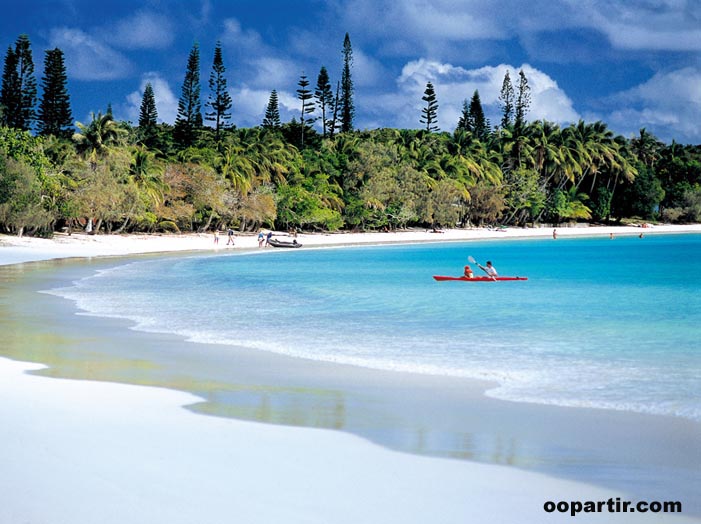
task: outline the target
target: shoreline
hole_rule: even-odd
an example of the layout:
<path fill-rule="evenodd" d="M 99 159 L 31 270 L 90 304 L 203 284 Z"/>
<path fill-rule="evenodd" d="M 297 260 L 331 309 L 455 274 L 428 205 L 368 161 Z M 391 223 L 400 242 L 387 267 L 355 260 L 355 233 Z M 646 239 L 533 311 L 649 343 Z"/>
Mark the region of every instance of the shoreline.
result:
<path fill-rule="evenodd" d="M 240 369 L 235 377 L 217 376 L 206 385 L 204 378 L 197 384 L 197 373 L 179 377 L 180 383 L 175 385 L 165 371 L 146 364 L 144 373 L 158 372 L 165 375 L 164 383 L 147 385 L 174 390 L 173 394 L 184 395 L 181 390 L 196 395 L 188 401 L 179 401 L 178 405 L 187 407 L 189 411 L 219 416 L 210 418 L 233 417 L 244 420 L 241 427 L 235 424 L 237 438 L 245 439 L 254 433 L 246 424 L 260 425 L 246 421 L 239 413 L 218 413 L 211 407 L 217 405 L 217 395 L 234 394 L 241 395 L 256 402 L 252 409 L 267 409 L 270 415 L 269 422 L 280 430 L 278 446 L 283 446 L 291 428 L 302 433 L 305 445 L 314 448 L 318 442 L 318 430 L 313 427 L 329 427 L 340 430 L 331 433 L 365 437 L 363 441 L 380 441 L 383 445 L 382 461 L 396 453 L 385 448 L 401 449 L 407 444 L 405 435 L 414 435 L 411 444 L 415 450 L 404 450 L 414 454 L 422 445 L 441 450 L 441 435 L 438 429 L 451 424 L 457 412 L 476 428 L 467 438 L 472 442 L 459 462 L 473 484 L 478 470 L 472 466 L 498 469 L 484 470 L 479 476 L 486 474 L 489 478 L 505 465 L 509 465 L 500 481 L 505 483 L 502 494 L 506 496 L 501 500 L 486 495 L 486 506 L 491 508 L 491 519 L 484 520 L 494 522 L 494 515 L 506 501 L 512 514 L 503 522 L 512 522 L 517 519 L 526 522 L 540 522 L 544 514 L 531 490 L 526 497 L 529 503 L 536 506 L 530 518 L 522 519 L 522 510 L 516 501 L 525 497 L 521 492 L 524 483 L 534 482 L 534 492 L 542 492 L 542 498 L 549 496 L 547 489 L 543 489 L 542 478 L 521 477 L 532 464 L 528 464 L 530 448 L 570 446 L 569 451 L 561 449 L 563 459 L 572 460 L 572 447 L 581 446 L 579 462 L 587 453 L 587 447 L 611 448 L 604 457 L 588 457 L 586 462 L 571 466 L 580 470 L 625 454 L 634 466 L 637 457 L 652 454 L 660 468 L 668 468 L 670 460 L 679 463 L 685 462 L 684 449 L 679 449 L 680 442 L 674 443 L 669 438 L 675 431 L 672 427 L 688 428 L 679 432 L 698 430 L 698 425 L 689 425 L 664 417 L 591 410 L 584 408 L 560 408 L 501 401 L 483 396 L 484 385 L 467 379 L 456 379 L 448 386 L 443 378 L 414 376 L 410 374 L 360 369 L 351 370 L 341 365 L 326 363 L 313 363 L 290 357 L 286 359 L 278 355 L 263 355 L 250 353 L 239 356 Z M 110 340 L 115 347 L 105 353 L 134 349 L 123 358 L 137 362 L 140 352 L 177 349 L 178 359 L 184 358 L 191 348 L 192 343 L 173 337 L 128 330 L 129 321 L 116 319 L 90 318 L 87 327 L 84 318 L 70 313 L 66 316 L 64 299 L 41 297 L 54 302 L 54 309 L 45 312 L 55 323 L 64 315 L 56 329 L 43 333 L 41 328 L 46 319 L 32 317 L 34 324 L 21 331 L 20 339 L 32 331 L 34 338 L 28 341 L 29 345 L 48 344 L 43 338 L 55 336 L 50 349 L 54 350 L 58 341 L 72 347 L 81 339 L 87 353 L 92 352 L 98 340 Z M 92 265 L 112 264 L 112 260 L 99 258 L 92 262 L 89 257 L 118 256 L 117 253 L 84 255 L 89 259 L 17 266 L 15 270 L 23 275 L 28 273 L 37 277 L 27 291 L 27 315 L 32 315 L 32 309 L 38 302 L 30 296 L 38 288 L 46 289 L 47 282 L 56 282 L 56 268 L 92 269 Z M 365 427 L 372 418 L 403 418 L 415 415 L 416 431 L 373 439 L 373 435 L 349 430 L 349 426 Z M 585 494 L 605 492 L 611 497 L 626 492 L 610 485 L 606 487 L 594 487 L 583 471 L 572 476 L 584 482 L 571 485 L 572 480 L 562 480 L 562 476 L 545 477 L 561 488 L 567 484 L 570 500 L 583 499 Z M 361 238 L 358 244 L 380 243 L 376 236 L 393 238 L 393 242 L 420 242 L 422 235 L 432 240 L 437 236 L 444 237 L 436 241 L 465 240 L 477 240 L 507 237 L 505 233 L 483 232 L 484 238 L 449 238 L 439 234 L 413 232 L 409 234 L 379 233 L 370 238 Z M 92 362 L 90 371 L 80 367 L 80 360 L 75 362 L 77 375 L 90 381 L 80 381 L 82 393 L 90 398 L 92 391 L 103 386 L 85 373 L 98 373 L 113 364 L 99 360 Z M 471 491 L 480 492 L 480 486 L 471 486 L 459 498 L 450 499 L 458 514 L 473 517 L 474 505 L 479 503 Z M 435 481 L 447 488 L 447 477 L 444 468 L 444 459 L 436 458 L 429 453 L 427 457 L 409 456 L 429 461 L 435 472 L 440 472 Z M 186 247 L 178 251 L 222 252 L 224 245 L 215 251 L 210 244 L 212 235 L 207 235 L 200 249 L 191 250 L 191 242 L 178 244 Z M 197 434 L 201 419 L 188 419 L 190 421 L 177 431 L 191 439 Z M 35 387 L 27 400 L 36 400 L 35 396 L 47 389 L 56 389 L 57 398 L 62 398 L 61 388 L 33 382 Z M 92 429 L 92 414 L 100 406 L 86 405 L 82 417 L 84 428 Z M 121 396 L 120 388 L 136 388 L 134 395 L 145 399 L 154 388 L 144 389 L 134 386 L 115 385 L 115 395 Z M 674 488 L 664 493 L 653 485 L 644 492 L 649 497 L 674 497 Z M 279 404 L 293 404 L 292 419 L 279 419 Z M 358 452 L 358 443 L 347 443 L 333 449 L 340 454 Z M 329 477 L 322 466 L 312 470 L 312 475 L 324 478 L 326 482 L 335 482 L 334 476 Z M 42 375 L 67 378 L 54 367 L 34 373 Z M 644 428 L 643 434 L 625 450 L 627 439 L 638 428 Z M 139 424 L 144 422 L 138 412 L 126 416 L 125 424 Z M 641 522 L 638 518 L 627 520 L 624 515 L 612 514 L 610 522 Z M 165 245 L 148 242 L 136 244 L 133 249 L 161 248 Z M 666 459 L 655 446 L 655 442 L 678 447 L 671 450 L 664 450 Z M 235 389 L 218 388 L 213 382 L 223 383 L 228 381 L 237 385 Z M 701 232 L 701 228 L 681 231 L 675 228 L 664 233 Z M 372 414 L 357 415 L 380 401 Z M 367 463 L 356 465 L 365 467 L 365 473 L 375 473 L 374 468 Z M 394 446 L 382 442 L 382 438 L 400 439 Z M 438 382 L 443 390 L 439 399 L 435 398 L 435 387 Z M 238 249 L 259 249 L 249 247 L 237 238 Z M 305 411 L 309 419 L 301 424 L 294 418 L 302 416 Z M 180 464 L 181 458 L 171 457 L 171 467 Z M 549 519 L 561 517 L 564 521 L 572 518 L 568 514 L 561 516 L 548 515 Z M 692 474 L 685 480 L 692 484 L 699 479 Z M 346 239 L 354 234 L 338 234 L 333 237 Z M 419 391 L 416 397 L 408 399 L 406 393 Z M 256 492 L 255 496 L 270 497 L 270 493 Z M 648 478 L 647 483 L 661 482 L 659 478 Z M 210 368 L 218 367 L 216 359 L 208 364 Z M 512 233 L 511 238 L 522 238 L 526 235 Z M 601 515 L 595 515 L 597 522 L 606 522 Z M 113 366 L 118 370 L 125 362 L 116 362 Z M 550 236 L 549 229 L 536 236 Z M 195 365 L 198 358 L 192 358 L 187 365 Z M 435 494 L 431 504 L 444 496 Z M 473 385 L 469 392 L 463 390 L 468 383 Z M 671 516 L 660 515 L 660 523 Z M 329 245 L 350 245 L 347 241 Z M 533 428 L 533 419 L 539 420 L 539 424 Z M 336 505 L 343 505 L 346 501 L 336 500 Z M 285 427 L 290 425 L 307 426 L 300 428 Z M 213 354 L 222 348 L 210 348 Z M 62 380 L 57 382 L 65 384 L 74 382 Z M 36 464 L 37 470 L 42 471 L 41 464 Z M 305 243 L 313 245 L 304 235 Z M 0 358 L 0 370 L 5 365 Z M 691 514 L 701 514 L 698 508 Z M 595 234 L 609 234 L 606 230 Z M 682 448 L 689 442 L 682 440 Z M 249 242 L 255 242 L 255 237 L 250 237 Z M 413 495 L 421 498 L 421 492 Z M 666 472 L 672 477 L 674 471 Z M 39 380 L 45 377 L 31 377 Z M 43 417 L 38 410 L 37 417 Z"/>
<path fill-rule="evenodd" d="M 0 265 L 4 265 L 61 258 L 77 258 L 110 257 L 146 254 L 159 254 L 181 252 L 220 252 L 230 250 L 276 250 L 272 247 L 258 248 L 257 234 L 236 234 L 234 246 L 226 246 L 227 238 L 225 233 L 220 233 L 218 245 L 214 243 L 213 233 L 161 234 L 90 235 L 82 233 L 67 234 L 59 233 L 51 239 L 0 235 Z M 552 238 L 554 229 L 550 227 L 493 229 L 486 228 L 464 229 L 449 229 L 437 234 L 426 230 L 413 230 L 389 232 L 354 233 L 350 232 L 328 233 L 301 233 L 295 238 L 304 247 L 329 247 L 436 242 L 449 242 L 508 239 Z M 563 240 L 576 237 L 621 236 L 694 233 L 701 233 L 701 224 L 686 225 L 658 225 L 644 228 L 639 226 L 617 226 L 557 227 L 557 240 Z M 289 240 L 289 233 L 273 232 L 275 237 Z"/>

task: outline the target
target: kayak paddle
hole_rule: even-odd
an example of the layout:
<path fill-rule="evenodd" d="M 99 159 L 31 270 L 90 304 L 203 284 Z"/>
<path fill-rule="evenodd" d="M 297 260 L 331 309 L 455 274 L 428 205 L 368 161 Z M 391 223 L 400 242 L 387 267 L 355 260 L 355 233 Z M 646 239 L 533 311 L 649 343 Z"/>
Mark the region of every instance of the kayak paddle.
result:
<path fill-rule="evenodd" d="M 476 264 L 479 268 L 486 272 L 485 268 L 474 259 L 474 257 L 470 256 L 468 256 L 468 261 L 472 263 L 472 264 Z"/>
<path fill-rule="evenodd" d="M 475 264 L 481 269 L 489 276 L 494 279 L 495 278 L 491 275 L 489 273 L 486 269 L 485 267 L 484 267 L 475 260 L 472 256 L 468 256 L 468 260 L 472 263 Z"/>

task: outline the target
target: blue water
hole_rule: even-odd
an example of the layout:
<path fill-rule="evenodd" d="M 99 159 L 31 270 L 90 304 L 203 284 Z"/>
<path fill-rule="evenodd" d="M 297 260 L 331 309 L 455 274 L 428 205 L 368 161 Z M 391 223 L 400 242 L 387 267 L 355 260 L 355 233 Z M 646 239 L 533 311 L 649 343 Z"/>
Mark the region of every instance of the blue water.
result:
<path fill-rule="evenodd" d="M 133 319 L 137 329 L 179 334 L 193 341 L 241 346 L 308 358 L 384 369 L 488 379 L 496 384 L 487 394 L 503 399 L 569 406 L 594 407 L 673 415 L 701 421 L 701 235 L 649 235 L 643 239 L 635 237 L 506 241 L 283 251 L 168 258 L 132 262 L 80 280 L 74 287 L 53 291 L 72 300 L 90 314 Z M 489 257 L 502 275 L 528 275 L 528 282 L 434 282 L 432 274 L 459 275 L 469 256 L 484 264 Z"/>

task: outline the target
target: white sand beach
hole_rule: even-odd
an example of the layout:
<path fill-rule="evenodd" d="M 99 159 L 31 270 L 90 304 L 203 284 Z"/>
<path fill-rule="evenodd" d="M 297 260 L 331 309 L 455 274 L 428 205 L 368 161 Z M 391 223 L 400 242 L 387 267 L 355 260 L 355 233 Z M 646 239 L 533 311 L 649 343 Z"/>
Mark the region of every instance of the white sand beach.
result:
<path fill-rule="evenodd" d="M 71 235 L 57 234 L 51 239 L 0 235 L 0 265 L 58 258 L 117 256 L 147 253 L 194 251 L 210 251 L 230 249 L 258 249 L 257 234 L 236 234 L 234 245 L 227 245 L 227 232 L 220 232 L 218 244 L 214 244 L 214 235 L 210 233 L 190 234 L 167 234 L 91 235 L 76 233 Z M 323 247 L 343 245 L 456 241 L 496 239 L 552 237 L 554 227 L 535 228 L 499 228 L 450 229 L 437 233 L 425 230 L 359 233 L 331 233 L 299 234 L 295 239 L 304 246 Z M 701 224 L 691 225 L 657 225 L 646 227 L 634 226 L 556 227 L 557 239 L 563 239 L 576 236 L 619 236 L 628 235 L 701 232 Z M 289 233 L 272 231 L 277 239 L 290 241 Z"/>
<path fill-rule="evenodd" d="M 207 416 L 182 408 L 203 400 L 190 394 L 168 389 L 83 380 L 49 378 L 35 374 L 45 366 L 0 357 L 0 494 L 0 524 L 31 523 L 51 524 L 126 523 L 134 524 L 214 522 L 279 523 L 513 523 L 572 522 L 570 513 L 544 512 L 545 502 L 628 500 L 624 494 L 608 488 L 570 481 L 506 466 L 436 458 L 396 452 L 346 432 L 252 422 Z M 53 240 L 0 236 L 0 265 L 61 258 L 110 257 L 143 253 L 259 249 L 255 235 L 237 235 L 235 247 L 227 246 L 225 232 L 215 247 L 212 235 L 59 235 Z M 535 229 L 422 231 L 358 234 L 301 234 L 296 238 L 303 246 L 313 246 L 475 240 L 494 238 L 552 237 L 552 228 Z M 701 523 L 701 518 L 689 515 L 603 512 L 578 513 L 576 521 L 598 523 Z M 629 227 L 557 228 L 558 240 L 577 235 L 626 235 L 701 232 L 701 226 L 657 226 L 649 228 Z M 106 338 L 120 338 L 121 323 L 103 323 L 94 327 Z M 5 326 L 15 326 L 22 338 L 28 326 L 9 318 Z M 566 427 L 570 410 L 559 410 L 558 424 Z M 532 414 L 527 405 L 513 407 L 525 420 Z M 87 341 L 96 339 L 96 333 L 87 329 L 84 334 Z M 129 344 L 144 335 L 131 333 L 126 339 Z M 271 357 L 266 356 L 259 368 L 267 368 Z M 487 399 L 489 410 L 500 403 Z M 24 272 L 31 273 L 34 265 L 28 264 Z M 603 420 L 595 416 L 593 426 Z"/>
<path fill-rule="evenodd" d="M 22 373 L 40 366 L 0 359 L 0 407 L 2 450 L 0 523 L 11 524 L 23 522 L 59 524 L 94 523 L 134 524 L 212 522 L 283 523 L 445 523 L 466 522 L 513 523 L 571 522 L 570 514 L 545 513 L 542 505 L 547 501 L 603 501 L 622 496 L 615 492 L 505 467 L 423 457 L 394 452 L 342 432 L 267 425 L 196 415 L 180 407 L 195 400 L 188 395 L 161 389 L 47 378 Z M 603 523 L 700 522 L 662 514 L 603 513 L 578 514 L 577 521 Z"/>

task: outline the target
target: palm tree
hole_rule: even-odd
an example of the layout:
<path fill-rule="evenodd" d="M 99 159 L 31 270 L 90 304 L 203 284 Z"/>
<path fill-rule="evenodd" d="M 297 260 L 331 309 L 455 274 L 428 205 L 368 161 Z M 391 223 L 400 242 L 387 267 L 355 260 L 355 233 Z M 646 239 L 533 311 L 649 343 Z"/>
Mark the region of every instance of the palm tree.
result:
<path fill-rule="evenodd" d="M 253 187 L 253 181 L 256 175 L 256 167 L 245 154 L 245 148 L 237 141 L 228 140 L 224 147 L 220 159 L 219 170 L 222 175 L 231 182 L 232 187 L 243 196 L 247 195 Z"/>
<path fill-rule="evenodd" d="M 164 169 L 163 165 L 158 162 L 154 153 L 142 146 L 134 148 L 129 173 L 129 179 L 135 183 L 141 193 L 147 197 L 154 205 L 158 205 L 162 203 L 167 186 L 163 179 Z"/>
<path fill-rule="evenodd" d="M 155 210 L 164 200 L 164 195 L 167 189 L 167 185 L 163 179 L 164 168 L 156 159 L 155 155 L 143 146 L 136 146 L 133 151 L 126 180 L 128 194 L 132 195 L 131 202 L 124 221 L 115 233 L 118 234 L 125 230 L 139 208 L 143 215 L 148 209 L 149 203 Z"/>
<path fill-rule="evenodd" d="M 571 125 L 564 129 L 561 134 L 559 143 L 561 158 L 560 168 L 557 172 L 553 180 L 554 184 L 554 189 L 563 189 L 568 183 L 574 185 L 581 182 L 587 172 L 595 163 L 592 147 L 591 128 L 581 120 L 575 125 Z"/>
<path fill-rule="evenodd" d="M 283 140 L 279 134 L 257 129 L 244 129 L 239 132 L 239 140 L 244 146 L 246 155 L 255 167 L 257 180 L 255 184 L 264 184 L 272 182 L 279 184 L 284 184 L 288 175 L 294 170 L 298 154 L 297 148 Z"/>
<path fill-rule="evenodd" d="M 632 151 L 641 162 L 648 167 L 653 167 L 656 162 L 661 156 L 661 149 L 665 146 L 655 136 L 647 132 L 645 128 L 641 128 L 638 137 L 631 140 L 631 147 Z"/>
<path fill-rule="evenodd" d="M 524 134 L 528 137 L 532 147 L 532 166 L 539 172 L 541 183 L 544 187 L 548 184 L 551 178 L 563 163 L 563 157 L 562 150 L 557 146 L 561 139 L 561 132 L 559 126 L 547 121 L 536 121 L 529 124 L 526 129 Z"/>
<path fill-rule="evenodd" d="M 127 134 L 126 130 L 122 128 L 115 122 L 111 113 L 103 115 L 99 111 L 97 114 L 91 113 L 91 122 L 87 126 L 79 122 L 76 122 L 79 132 L 74 133 L 73 137 L 78 153 L 84 155 L 90 162 L 93 170 L 96 169 L 97 160 L 107 155 L 112 147 L 120 145 Z"/>
<path fill-rule="evenodd" d="M 454 157 L 454 163 L 458 168 L 456 172 L 451 169 L 450 173 L 460 174 L 468 179 L 471 184 L 478 183 L 481 179 L 495 185 L 500 183 L 502 178 L 502 172 L 500 168 L 500 156 L 494 151 L 488 149 L 487 145 L 470 132 L 458 129 L 454 134 L 452 140 L 448 142 L 448 154 Z"/>

